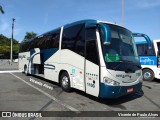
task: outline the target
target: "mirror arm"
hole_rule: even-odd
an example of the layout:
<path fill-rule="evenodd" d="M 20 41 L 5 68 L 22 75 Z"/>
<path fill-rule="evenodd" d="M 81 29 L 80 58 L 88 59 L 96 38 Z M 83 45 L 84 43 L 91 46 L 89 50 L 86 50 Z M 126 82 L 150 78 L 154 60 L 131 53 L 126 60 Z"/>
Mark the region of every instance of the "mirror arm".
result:
<path fill-rule="evenodd" d="M 103 31 L 105 34 L 103 34 L 103 38 L 104 40 L 103 44 L 105 45 L 109 45 L 111 40 L 111 35 L 110 31 L 111 31 L 109 26 L 107 25 L 105 25 L 101 23 L 100 22 L 99 26 Z"/>

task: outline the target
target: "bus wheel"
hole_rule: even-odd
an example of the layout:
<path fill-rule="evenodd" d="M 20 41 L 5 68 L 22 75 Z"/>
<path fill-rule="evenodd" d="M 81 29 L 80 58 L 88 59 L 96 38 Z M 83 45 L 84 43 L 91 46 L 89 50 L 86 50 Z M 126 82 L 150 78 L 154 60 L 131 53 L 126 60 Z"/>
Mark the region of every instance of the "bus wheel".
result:
<path fill-rule="evenodd" d="M 28 75 L 27 66 L 25 64 L 24 68 L 24 72 L 27 77 Z"/>
<path fill-rule="evenodd" d="M 143 80 L 150 81 L 152 81 L 154 78 L 154 74 L 152 70 L 148 69 L 144 69 L 143 72 Z"/>
<path fill-rule="evenodd" d="M 60 84 L 63 90 L 67 92 L 70 92 L 71 90 L 70 84 L 70 80 L 69 76 L 67 72 L 63 72 L 60 77 Z"/>

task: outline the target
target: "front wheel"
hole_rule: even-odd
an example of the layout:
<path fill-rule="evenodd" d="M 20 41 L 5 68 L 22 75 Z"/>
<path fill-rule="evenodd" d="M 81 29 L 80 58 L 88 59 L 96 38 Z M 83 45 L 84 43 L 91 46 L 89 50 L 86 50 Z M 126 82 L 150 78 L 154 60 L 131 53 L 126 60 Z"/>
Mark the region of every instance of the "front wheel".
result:
<path fill-rule="evenodd" d="M 149 69 L 144 69 L 143 72 L 143 80 L 150 81 L 152 81 L 154 78 L 155 77 L 153 71 Z"/>
<path fill-rule="evenodd" d="M 71 90 L 70 84 L 70 80 L 69 76 L 67 72 L 63 72 L 60 77 L 60 84 L 63 90 L 67 92 L 70 92 Z"/>

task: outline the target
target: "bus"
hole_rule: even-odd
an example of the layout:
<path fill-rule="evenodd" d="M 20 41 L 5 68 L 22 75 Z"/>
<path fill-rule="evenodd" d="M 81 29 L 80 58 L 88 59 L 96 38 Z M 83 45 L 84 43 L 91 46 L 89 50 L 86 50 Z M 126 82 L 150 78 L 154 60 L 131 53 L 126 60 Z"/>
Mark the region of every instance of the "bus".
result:
<path fill-rule="evenodd" d="M 67 24 L 56 29 L 52 30 L 37 37 L 33 39 L 24 41 L 20 43 L 19 64 L 19 69 L 27 75 L 29 74 L 34 75 L 40 76 L 46 79 L 59 83 L 63 90 L 69 92 L 72 88 L 77 89 L 83 91 L 88 94 L 98 97 L 103 98 L 116 98 L 132 93 L 140 91 L 142 86 L 142 72 L 137 52 L 136 46 L 133 39 L 132 32 L 125 28 L 121 26 L 108 22 L 96 20 L 82 20 L 68 24 Z"/>
<path fill-rule="evenodd" d="M 159 79 L 160 79 L 160 40 L 152 40 L 148 39 L 149 41 L 139 39 L 135 39 L 135 41 L 137 48 L 140 61 L 142 69 L 143 77 L 143 79 L 147 81 L 151 81 L 154 80 L 154 78 Z M 143 36 L 147 36 L 149 38 L 147 35 L 143 34 Z M 152 47 L 149 47 L 150 46 Z"/>

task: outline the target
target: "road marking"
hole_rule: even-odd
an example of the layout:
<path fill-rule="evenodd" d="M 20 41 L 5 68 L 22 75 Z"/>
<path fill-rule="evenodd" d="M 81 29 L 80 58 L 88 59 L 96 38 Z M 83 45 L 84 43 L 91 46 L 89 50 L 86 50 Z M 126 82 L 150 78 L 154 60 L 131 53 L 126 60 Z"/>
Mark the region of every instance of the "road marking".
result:
<path fill-rule="evenodd" d="M 19 70 L 11 70 L 9 71 L 0 71 L 0 73 L 11 73 L 18 72 L 22 72 Z"/>
<path fill-rule="evenodd" d="M 50 95 L 42 90 L 27 82 L 23 79 L 19 77 L 12 73 L 9 73 L 12 75 L 25 83 L 30 86 L 37 90 L 45 95 L 59 104 L 63 106 L 72 111 L 80 111 L 78 110 L 77 109 L 70 106 L 66 104 L 61 102 L 61 101 Z"/>

